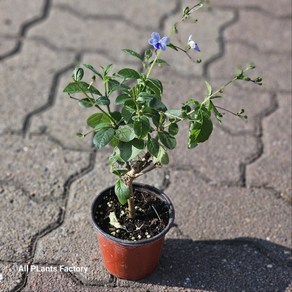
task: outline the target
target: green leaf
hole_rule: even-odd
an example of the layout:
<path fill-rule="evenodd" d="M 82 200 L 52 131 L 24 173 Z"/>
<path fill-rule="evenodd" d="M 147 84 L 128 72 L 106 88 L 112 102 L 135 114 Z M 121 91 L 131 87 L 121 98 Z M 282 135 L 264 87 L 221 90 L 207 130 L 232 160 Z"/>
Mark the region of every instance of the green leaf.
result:
<path fill-rule="evenodd" d="M 213 96 L 209 99 L 213 99 L 222 98 L 224 97 L 222 96 L 215 95 L 217 96 Z"/>
<path fill-rule="evenodd" d="M 178 51 L 177 47 L 171 43 L 170 42 L 167 46 L 177 51 Z"/>
<path fill-rule="evenodd" d="M 126 162 L 127 161 L 131 158 L 132 154 L 132 144 L 127 142 L 119 142 L 118 146 L 117 146 L 120 152 L 120 156 L 123 160 L 124 161 Z"/>
<path fill-rule="evenodd" d="M 113 138 L 115 134 L 115 130 L 112 128 L 104 128 L 100 130 L 94 135 L 93 140 L 94 145 L 99 149 L 103 147 L 109 143 Z"/>
<path fill-rule="evenodd" d="M 158 132 L 158 136 L 161 142 L 166 148 L 170 149 L 170 150 L 175 148 L 176 146 L 176 139 L 167 132 L 163 131 L 165 132 Z"/>
<path fill-rule="evenodd" d="M 174 136 L 178 134 L 179 128 L 177 123 L 171 123 L 168 129 L 169 134 L 172 136 Z"/>
<path fill-rule="evenodd" d="M 212 91 L 212 86 L 210 85 L 211 84 L 206 81 L 205 82 L 207 87 L 208 92 L 208 96 L 212 95 L 213 89 Z"/>
<path fill-rule="evenodd" d="M 125 127 L 121 127 L 116 130 L 116 136 L 120 141 L 124 142 L 128 142 L 134 139 L 135 138 L 135 134 L 133 129 L 127 126 L 123 126 Z"/>
<path fill-rule="evenodd" d="M 163 111 L 164 113 L 167 109 L 167 108 L 164 104 L 164 103 L 159 100 L 160 99 L 154 98 L 150 100 L 149 105 L 152 109 L 154 109 L 158 111 Z"/>
<path fill-rule="evenodd" d="M 94 86 L 90 86 L 88 83 L 81 81 L 75 81 L 68 84 L 63 91 L 63 92 L 71 94 L 82 92 L 89 93 L 87 92 L 91 93 L 96 94 L 101 96 L 101 94 Z"/>
<path fill-rule="evenodd" d="M 91 98 L 86 98 L 79 100 L 79 102 L 78 102 L 81 107 L 85 108 L 89 108 L 93 106 L 94 104 L 95 106 L 95 100 Z"/>
<path fill-rule="evenodd" d="M 132 50 L 128 49 L 122 49 L 122 51 L 141 60 L 142 62 L 144 58 L 141 54 L 140 54 Z"/>
<path fill-rule="evenodd" d="M 222 119 L 222 114 L 218 111 L 216 107 L 213 103 L 214 102 L 210 101 L 211 110 L 212 110 L 215 116 L 219 123 L 220 123 L 222 122 L 221 117 Z"/>
<path fill-rule="evenodd" d="M 160 96 L 163 92 L 163 88 L 162 84 L 158 79 L 148 78 L 147 82 L 146 80 L 146 85 L 156 96 L 160 97 Z"/>
<path fill-rule="evenodd" d="M 157 157 L 159 152 L 159 146 L 158 139 L 156 138 L 150 138 L 147 142 L 147 149 L 149 153 L 155 157 Z"/>
<path fill-rule="evenodd" d="M 92 65 L 88 64 L 83 64 L 83 66 L 90 70 L 95 74 L 101 78 L 102 80 L 102 76 Z"/>
<path fill-rule="evenodd" d="M 135 112 L 135 111 L 132 107 L 125 105 L 122 110 L 121 114 L 123 118 L 126 123 L 129 123 L 131 119 Z"/>
<path fill-rule="evenodd" d="M 121 105 L 125 103 L 127 100 L 131 100 L 131 97 L 127 94 L 121 94 L 117 96 L 116 101 L 115 101 L 117 105 Z"/>
<path fill-rule="evenodd" d="M 116 73 L 125 79 L 126 80 L 138 79 L 140 78 L 140 74 L 136 71 L 133 69 L 127 68 L 125 68 L 120 70 Z"/>
<path fill-rule="evenodd" d="M 83 78 L 84 74 L 84 70 L 81 68 L 75 68 L 73 72 L 73 76 L 72 76 L 74 80 L 79 81 Z"/>
<path fill-rule="evenodd" d="M 151 129 L 150 123 L 147 117 L 143 116 L 136 119 L 135 118 L 134 124 L 134 128 L 135 134 L 136 134 L 138 138 L 143 138 L 148 134 Z"/>
<path fill-rule="evenodd" d="M 122 180 L 122 179 L 119 178 L 116 182 L 115 185 L 115 193 L 120 203 L 120 204 L 124 205 L 131 196 L 131 192 L 130 190 Z"/>
<path fill-rule="evenodd" d="M 88 117 L 87 122 L 88 126 L 95 128 L 98 124 L 102 123 L 103 124 L 111 124 L 111 120 L 106 114 L 102 113 L 95 113 Z"/>
<path fill-rule="evenodd" d="M 155 163 L 158 162 L 164 165 L 167 165 L 169 162 L 169 158 L 167 153 L 163 147 L 161 145 L 159 148 L 159 152 L 157 158 L 155 159 L 154 160 Z"/>
<path fill-rule="evenodd" d="M 100 97 L 96 99 L 96 104 L 100 105 L 104 105 L 106 106 L 110 104 L 110 101 L 108 97 L 104 96 L 100 96 Z"/>
<path fill-rule="evenodd" d="M 201 110 L 197 112 L 197 117 L 195 121 L 191 121 L 190 123 L 189 130 L 189 138 L 188 147 L 191 148 L 195 147 L 198 143 L 201 143 L 205 141 L 209 138 L 211 134 L 213 129 L 213 125 L 212 121 L 209 116 L 205 111 Z"/>
<path fill-rule="evenodd" d="M 111 117 L 118 123 L 121 121 L 122 117 L 121 113 L 118 111 L 114 111 L 116 112 L 111 112 Z"/>

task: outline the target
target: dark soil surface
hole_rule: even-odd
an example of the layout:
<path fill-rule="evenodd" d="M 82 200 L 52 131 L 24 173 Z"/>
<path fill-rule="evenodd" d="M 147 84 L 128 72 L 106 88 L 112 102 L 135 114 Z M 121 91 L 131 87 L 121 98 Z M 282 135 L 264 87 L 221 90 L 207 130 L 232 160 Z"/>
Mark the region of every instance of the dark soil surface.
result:
<path fill-rule="evenodd" d="M 134 195 L 135 209 L 136 213 L 134 218 L 129 218 L 127 208 L 127 204 L 121 205 L 113 191 L 110 192 L 102 198 L 97 207 L 94 216 L 95 221 L 100 228 L 107 233 L 115 237 L 125 240 L 136 241 L 152 237 L 158 234 L 167 226 L 169 218 L 169 210 L 167 204 L 154 195 L 148 193 L 135 190 Z M 110 221 L 110 216 L 113 217 L 113 213 L 118 221 L 112 220 Z"/>

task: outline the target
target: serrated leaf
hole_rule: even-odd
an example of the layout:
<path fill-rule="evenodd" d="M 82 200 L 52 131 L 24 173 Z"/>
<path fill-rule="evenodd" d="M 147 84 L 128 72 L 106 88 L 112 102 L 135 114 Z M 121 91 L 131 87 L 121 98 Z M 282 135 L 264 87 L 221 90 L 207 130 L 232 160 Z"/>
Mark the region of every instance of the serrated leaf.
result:
<path fill-rule="evenodd" d="M 102 113 L 95 113 L 88 117 L 87 122 L 88 126 L 94 128 L 99 124 L 101 123 L 106 124 L 111 124 L 111 120 L 106 114 Z"/>
<path fill-rule="evenodd" d="M 119 201 L 123 206 L 131 196 L 131 192 L 130 190 L 121 179 L 118 179 L 115 184 L 115 193 Z"/>
<path fill-rule="evenodd" d="M 159 146 L 158 139 L 152 138 L 150 138 L 147 142 L 147 149 L 149 153 L 155 157 L 157 157 L 159 152 Z"/>
<path fill-rule="evenodd" d="M 151 129 L 150 123 L 147 117 L 143 116 L 138 118 L 134 120 L 134 129 L 135 133 L 138 138 L 143 138 L 148 134 Z"/>
<path fill-rule="evenodd" d="M 142 55 L 132 50 L 128 49 L 122 49 L 122 51 L 141 60 L 142 62 L 143 60 L 144 59 Z"/>
<path fill-rule="evenodd" d="M 93 106 L 94 106 L 95 102 L 95 100 L 91 98 L 85 98 L 80 100 L 79 99 L 78 103 L 81 107 L 85 108 L 89 108 Z"/>
<path fill-rule="evenodd" d="M 133 129 L 127 126 L 123 126 L 125 127 L 121 127 L 116 130 L 116 136 L 120 141 L 124 142 L 128 142 L 134 139 L 135 138 L 135 134 Z"/>
<path fill-rule="evenodd" d="M 171 150 L 175 148 L 176 146 L 176 139 L 167 132 L 163 131 L 165 132 L 158 132 L 158 136 L 162 144 L 167 148 Z"/>
<path fill-rule="evenodd" d="M 125 68 L 120 70 L 116 73 L 125 79 L 126 80 L 138 79 L 140 78 L 140 74 L 136 71 L 133 69 L 129 68 Z"/>
<path fill-rule="evenodd" d="M 96 133 L 93 138 L 93 142 L 95 146 L 99 149 L 103 147 L 109 143 L 113 138 L 115 134 L 115 130 L 112 128 L 104 128 L 96 132 Z"/>

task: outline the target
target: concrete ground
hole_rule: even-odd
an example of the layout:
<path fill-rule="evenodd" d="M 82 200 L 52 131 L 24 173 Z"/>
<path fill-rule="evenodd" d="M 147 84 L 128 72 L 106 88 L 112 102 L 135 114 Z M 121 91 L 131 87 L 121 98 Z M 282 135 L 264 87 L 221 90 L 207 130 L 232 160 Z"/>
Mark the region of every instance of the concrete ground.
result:
<path fill-rule="evenodd" d="M 140 51 L 146 48 L 149 36 L 154 31 L 166 34 L 171 23 L 178 18 L 184 6 L 189 5 L 195 1 L 161 0 L 136 1 L 90 0 L 0 0 L 0 199 L 0 291 L 229 291 L 292 291 L 291 240 L 291 0 L 244 1 L 210 0 L 211 8 L 197 13 L 199 23 L 186 25 L 181 31 L 186 38 L 191 32 L 201 48 L 202 63 L 193 65 L 184 55 L 179 59 L 171 54 L 164 56 L 172 66 L 161 71 L 165 89 L 165 102 L 171 108 L 178 106 L 188 97 L 198 97 L 205 79 L 217 87 L 233 75 L 235 67 L 253 62 L 257 65 L 257 71 L 264 81 L 263 87 L 241 83 L 227 89 L 222 104 L 234 110 L 245 108 L 250 120 L 246 123 L 226 114 L 222 127 L 217 125 L 209 141 L 192 151 L 186 149 L 185 136 L 186 129 L 182 129 L 179 146 L 172 153 L 169 167 L 153 172 L 141 180 L 163 189 L 173 201 L 176 211 L 176 223 L 167 236 L 161 261 L 156 271 L 148 278 L 135 282 L 117 279 L 109 275 L 102 265 L 94 231 L 89 219 L 89 208 L 95 195 L 112 183 L 114 179 L 107 169 L 108 149 L 93 151 L 90 140 L 81 143 L 74 133 L 83 128 L 88 111 L 82 110 L 62 92 L 75 64 L 90 63 L 97 66 L 115 63 L 116 69 L 125 66 L 138 66 L 135 61 L 121 52 L 122 47 Z M 61 266 L 72 267 L 88 267 L 87 271 L 60 271 Z"/>

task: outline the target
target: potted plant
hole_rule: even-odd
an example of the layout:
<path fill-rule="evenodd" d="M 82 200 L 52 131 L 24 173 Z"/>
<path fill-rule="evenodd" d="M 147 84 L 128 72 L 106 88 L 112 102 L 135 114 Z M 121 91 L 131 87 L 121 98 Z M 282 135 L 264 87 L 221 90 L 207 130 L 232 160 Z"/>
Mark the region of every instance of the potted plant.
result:
<path fill-rule="evenodd" d="M 136 179 L 146 173 L 169 163 L 169 151 L 175 148 L 177 143 L 176 136 L 179 131 L 179 124 L 187 121 L 189 125 L 188 148 L 191 149 L 208 140 L 213 130 L 212 115 L 220 123 L 223 116 L 222 111 L 226 111 L 242 119 L 246 119 L 243 109 L 236 113 L 223 108 L 216 106 L 216 101 L 222 98 L 225 87 L 237 80 L 249 81 L 261 86 L 262 78 L 252 79 L 246 75 L 247 71 L 254 69 L 254 65 L 248 65 L 245 69 L 241 69 L 227 82 L 216 90 L 206 81 L 206 95 L 200 100 L 192 98 L 185 101 L 179 109 L 168 109 L 163 100 L 163 86 L 160 80 L 152 76 L 154 66 L 168 65 L 166 61 L 160 57 L 163 52 L 169 49 L 185 54 L 194 62 L 200 62 L 200 59 L 193 61 L 193 54 L 200 52 L 199 46 L 190 35 L 183 48 L 171 41 L 172 35 L 178 33 L 179 25 L 189 19 L 194 11 L 203 6 L 202 1 L 191 7 L 185 7 L 181 19 L 173 25 L 171 33 L 161 38 L 157 32 L 153 32 L 148 42 L 151 47 L 141 54 L 129 49 L 123 49 L 124 53 L 131 55 L 141 63 L 141 72 L 131 68 L 124 68 L 113 73 L 113 66 L 109 65 L 98 69 L 88 64 L 83 65 L 93 75 L 90 81 L 84 81 L 84 70 L 80 67 L 75 69 L 72 76 L 73 80 L 65 87 L 64 91 L 71 98 L 77 101 L 82 108 L 95 108 L 96 112 L 90 115 L 87 120 L 87 124 L 92 130 L 86 133 L 76 133 L 82 138 L 94 132 L 93 143 L 98 150 L 108 145 L 112 148 L 112 153 L 109 158 L 110 171 L 117 177 L 115 185 L 108 188 L 100 193 L 94 201 L 91 209 L 93 222 L 97 230 L 99 244 L 105 265 L 109 272 L 118 277 L 131 280 L 135 280 L 145 277 L 153 271 L 158 263 L 165 235 L 170 228 L 174 220 L 174 209 L 169 199 L 164 193 L 153 187 L 134 183 Z"/>

